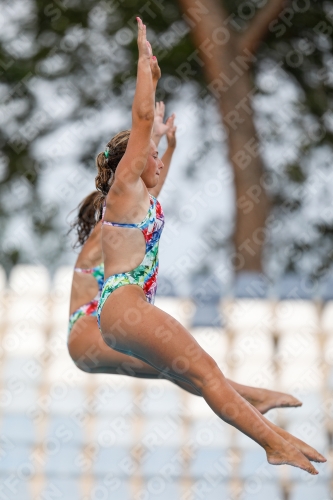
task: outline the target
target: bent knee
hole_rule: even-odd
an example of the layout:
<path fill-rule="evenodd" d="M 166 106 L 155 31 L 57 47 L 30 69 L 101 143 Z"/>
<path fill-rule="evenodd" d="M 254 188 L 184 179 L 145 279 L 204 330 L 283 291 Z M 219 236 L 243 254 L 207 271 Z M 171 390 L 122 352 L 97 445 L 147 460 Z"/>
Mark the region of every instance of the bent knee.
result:
<path fill-rule="evenodd" d="M 79 343 L 74 341 L 70 342 L 70 339 L 67 344 L 68 352 L 72 360 L 78 369 L 84 372 L 89 373 L 93 373 L 92 368 L 96 366 L 96 361 L 95 363 L 94 358 L 90 358 L 82 348 Z"/>
<path fill-rule="evenodd" d="M 71 358 L 75 364 L 79 356 L 78 347 L 78 342 L 77 344 L 75 337 L 74 339 L 72 335 L 69 335 L 67 342 L 67 346 L 68 352 Z"/>
<path fill-rule="evenodd" d="M 76 366 L 78 368 L 83 371 L 88 372 L 89 372 L 89 368 L 87 364 L 84 362 L 82 354 L 82 350 L 79 343 L 76 339 L 71 339 L 71 337 L 68 338 L 67 347 L 69 355 Z"/>
<path fill-rule="evenodd" d="M 76 366 L 83 371 L 90 372 L 90 368 L 95 358 L 101 351 L 100 345 L 101 341 L 96 332 L 98 329 L 95 318 L 90 317 L 80 319 L 74 326 L 69 334 L 67 341 L 67 347 L 69 355 Z"/>
<path fill-rule="evenodd" d="M 218 374 L 223 375 L 219 368 L 215 360 L 210 356 L 206 354 L 203 360 L 202 358 L 199 363 L 189 370 L 189 377 L 191 381 L 200 391 L 209 385 L 216 384 L 219 379 Z"/>

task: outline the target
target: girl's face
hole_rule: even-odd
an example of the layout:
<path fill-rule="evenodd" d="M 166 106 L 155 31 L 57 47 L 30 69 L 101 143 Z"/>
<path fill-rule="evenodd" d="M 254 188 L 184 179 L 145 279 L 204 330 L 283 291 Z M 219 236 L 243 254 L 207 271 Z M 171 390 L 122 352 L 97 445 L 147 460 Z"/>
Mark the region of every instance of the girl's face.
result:
<path fill-rule="evenodd" d="M 150 150 L 147 161 L 146 165 L 141 175 L 141 177 L 145 184 L 148 189 L 155 187 L 158 183 L 159 179 L 160 171 L 164 166 L 162 160 L 158 157 L 158 153 L 155 142 L 151 138 L 150 145 Z"/>

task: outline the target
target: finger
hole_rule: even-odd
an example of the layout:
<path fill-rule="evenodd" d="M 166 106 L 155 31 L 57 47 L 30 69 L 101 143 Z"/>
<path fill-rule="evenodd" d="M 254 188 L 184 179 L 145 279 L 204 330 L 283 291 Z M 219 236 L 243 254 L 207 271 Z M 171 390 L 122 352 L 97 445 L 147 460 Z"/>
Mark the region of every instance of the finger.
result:
<path fill-rule="evenodd" d="M 144 47 L 144 44 L 145 46 L 147 40 L 146 39 L 146 25 L 142 23 L 141 38 L 142 47 Z"/>
<path fill-rule="evenodd" d="M 146 40 L 146 43 L 148 48 L 148 52 L 151 57 L 152 55 L 152 49 L 150 44 L 148 40 Z"/>
<path fill-rule="evenodd" d="M 146 36 L 146 27 L 143 23 L 142 21 L 139 17 L 137 18 L 138 22 L 138 44 L 141 50 L 145 50 Z"/>
<path fill-rule="evenodd" d="M 138 34 L 142 34 L 143 30 L 144 30 L 144 26 L 142 20 L 138 17 L 137 16 L 138 28 Z"/>
<path fill-rule="evenodd" d="M 139 17 L 136 18 L 138 25 L 137 23 L 138 29 L 138 34 L 137 38 L 138 42 L 138 44 L 141 39 L 142 27 L 142 23 Z"/>
<path fill-rule="evenodd" d="M 153 71 L 155 71 L 158 64 L 157 63 L 157 58 L 156 60 L 155 56 L 152 56 L 150 61 L 151 63 L 151 67 Z"/>

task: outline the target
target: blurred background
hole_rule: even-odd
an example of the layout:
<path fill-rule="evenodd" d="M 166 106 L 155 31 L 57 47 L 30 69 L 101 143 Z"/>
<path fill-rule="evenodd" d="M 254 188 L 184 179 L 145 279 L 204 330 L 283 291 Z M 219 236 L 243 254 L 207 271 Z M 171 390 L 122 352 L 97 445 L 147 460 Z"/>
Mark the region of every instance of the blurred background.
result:
<path fill-rule="evenodd" d="M 0 498 L 136 499 L 237 499 L 325 500 L 332 498 L 333 280 L 332 276 L 333 234 L 332 176 L 333 2 L 309 0 L 230 1 L 226 0 L 101 0 L 10 0 L 1 3 L 0 22 L 0 119 L 1 341 Z M 305 402 L 301 409 L 272 411 L 267 415 L 330 458 L 314 479 L 288 467 L 269 467 L 259 447 L 217 419 L 203 402 L 166 382 L 134 380 L 124 376 L 89 375 L 76 369 L 66 349 L 68 304 L 72 270 L 77 254 L 72 248 L 74 235 L 66 235 L 78 204 L 95 186 L 95 158 L 114 134 L 131 126 L 131 105 L 135 89 L 137 60 L 137 15 L 142 18 L 162 72 L 155 99 L 166 103 L 166 117 L 176 112 L 177 146 L 160 200 L 167 220 L 160 246 L 160 275 L 158 305 L 177 317 L 219 363 L 225 374 L 242 383 L 291 392 Z M 167 144 L 163 138 L 158 149 L 161 157 Z"/>

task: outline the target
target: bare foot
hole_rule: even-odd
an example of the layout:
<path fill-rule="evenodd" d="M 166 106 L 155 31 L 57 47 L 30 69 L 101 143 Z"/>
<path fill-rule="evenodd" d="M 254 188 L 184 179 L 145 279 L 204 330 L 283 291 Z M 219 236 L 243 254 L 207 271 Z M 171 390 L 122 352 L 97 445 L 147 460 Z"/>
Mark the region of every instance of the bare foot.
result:
<path fill-rule="evenodd" d="M 313 448 L 301 440 L 297 438 L 283 429 L 273 424 L 273 430 L 289 443 L 296 448 L 306 457 L 311 461 L 318 462 L 322 463 L 327 461 L 327 459 Z"/>
<path fill-rule="evenodd" d="M 259 389 L 253 388 L 253 391 L 251 391 L 250 395 L 243 395 L 260 413 L 264 414 L 271 409 L 275 408 L 288 407 L 299 407 L 303 403 L 296 398 L 288 394 L 269 390 L 265 389 Z"/>
<path fill-rule="evenodd" d="M 297 449 L 307 458 L 312 461 L 319 462 L 327 462 L 326 458 L 318 452 L 313 448 L 301 440 L 297 438 L 285 430 L 281 428 L 274 424 L 265 417 L 260 414 L 259 410 L 255 409 L 258 414 L 269 427 L 286 442 L 290 445 Z"/>
<path fill-rule="evenodd" d="M 284 441 L 283 445 L 278 448 L 266 450 L 267 459 L 269 463 L 273 465 L 277 465 L 286 464 L 298 467 L 308 472 L 313 475 L 319 474 L 318 472 L 307 458 L 300 451 L 290 444 L 288 442 Z"/>

